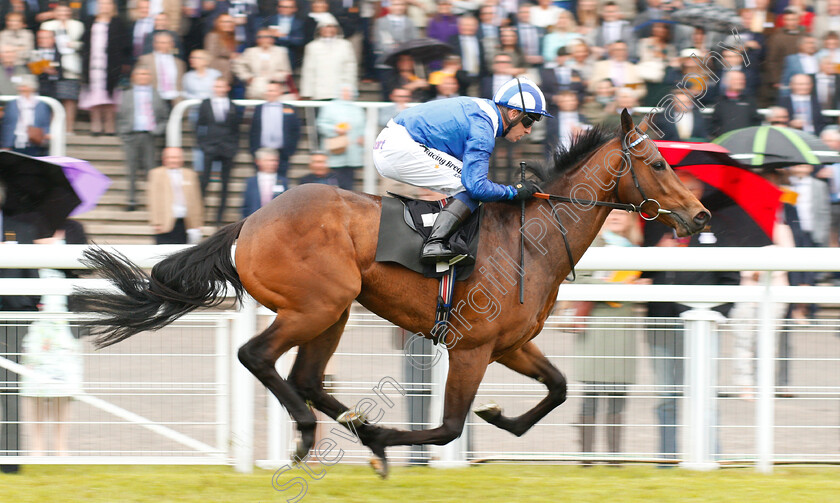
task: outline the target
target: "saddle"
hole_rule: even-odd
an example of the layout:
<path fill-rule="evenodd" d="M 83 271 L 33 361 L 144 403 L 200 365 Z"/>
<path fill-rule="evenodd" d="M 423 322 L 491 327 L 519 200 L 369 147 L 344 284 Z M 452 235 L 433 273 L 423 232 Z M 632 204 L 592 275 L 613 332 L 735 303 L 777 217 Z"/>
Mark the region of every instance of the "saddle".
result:
<path fill-rule="evenodd" d="M 436 216 L 451 198 L 441 201 L 428 201 L 414 199 L 388 192 L 392 197 L 382 197 L 382 207 L 376 256 L 376 262 L 394 262 L 430 278 L 441 278 L 449 274 L 449 266 L 440 270 L 434 265 L 421 264 L 420 255 L 423 244 L 429 235 Z M 461 226 L 450 239 L 449 244 L 455 252 L 466 257 L 457 262 L 455 281 L 461 281 L 467 279 L 473 271 L 478 247 L 480 225 L 484 206 L 480 206 Z"/>

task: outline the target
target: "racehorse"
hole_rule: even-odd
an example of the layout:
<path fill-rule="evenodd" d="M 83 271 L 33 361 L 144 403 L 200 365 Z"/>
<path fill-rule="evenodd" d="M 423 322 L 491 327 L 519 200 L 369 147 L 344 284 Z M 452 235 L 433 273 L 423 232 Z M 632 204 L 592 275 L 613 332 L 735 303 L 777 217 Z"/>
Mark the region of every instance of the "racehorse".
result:
<path fill-rule="evenodd" d="M 167 257 L 147 274 L 125 258 L 99 249 L 88 250 L 84 260 L 114 282 L 122 293 L 79 292 L 75 295 L 84 309 L 106 315 L 97 322 L 98 344 L 105 347 L 142 331 L 159 329 L 195 308 L 214 306 L 223 301 L 229 283 L 240 297 L 246 292 L 277 315 L 271 325 L 239 348 L 238 359 L 270 390 L 293 417 L 301 436 L 295 456 L 302 460 L 313 446 L 316 418 L 306 402 L 355 431 L 361 441 L 373 451 L 372 465 L 380 476 L 387 476 L 386 447 L 395 445 L 446 444 L 461 434 L 469 409 L 488 365 L 494 361 L 545 384 L 548 396 L 519 417 L 506 417 L 497 406 L 475 411 L 484 420 L 519 437 L 566 399 L 566 378 L 532 343 L 555 304 L 559 287 L 595 237 L 612 207 L 639 211 L 646 219 L 659 217 L 682 236 L 698 232 L 707 224 L 710 214 L 677 177 L 646 133 L 647 122 L 636 127 L 625 109 L 618 133 L 596 127 L 577 138 L 570 148 L 555 155 L 554 166 L 545 166 L 541 182 L 546 192 L 572 195 L 571 202 L 555 203 L 538 199 L 527 201 L 525 212 L 528 223 L 520 230 L 520 206 L 507 203 L 486 203 L 475 270 L 467 280 L 455 284 L 454 298 L 471 297 L 456 310 L 462 326 L 456 343 L 447 343 L 449 358 L 442 425 L 428 430 L 408 431 L 373 425 L 323 390 L 323 373 L 337 346 L 354 301 L 409 332 L 427 333 L 434 324 L 438 282 L 395 264 L 375 261 L 382 198 L 314 184 L 291 189 L 243 221 L 224 227 L 200 244 Z M 524 252 L 525 276 L 499 269 L 499 257 L 518 258 L 520 232 L 528 237 Z M 275 360 L 295 346 L 299 352 L 287 380 L 275 370 Z M 524 280 L 524 302 L 504 289 Z M 495 317 L 488 316 L 487 304 L 496 302 Z M 484 299 L 473 293 L 482 281 Z"/>

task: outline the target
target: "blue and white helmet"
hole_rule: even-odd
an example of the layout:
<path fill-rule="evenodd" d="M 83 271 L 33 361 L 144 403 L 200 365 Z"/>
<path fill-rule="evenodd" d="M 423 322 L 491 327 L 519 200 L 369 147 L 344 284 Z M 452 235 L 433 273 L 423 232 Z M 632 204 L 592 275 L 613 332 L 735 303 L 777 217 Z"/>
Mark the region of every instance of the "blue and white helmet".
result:
<path fill-rule="evenodd" d="M 528 113 L 533 113 L 548 117 L 553 117 L 546 111 L 546 101 L 542 91 L 534 82 L 527 78 L 519 77 L 510 80 L 501 86 L 492 99 L 496 104 Z"/>

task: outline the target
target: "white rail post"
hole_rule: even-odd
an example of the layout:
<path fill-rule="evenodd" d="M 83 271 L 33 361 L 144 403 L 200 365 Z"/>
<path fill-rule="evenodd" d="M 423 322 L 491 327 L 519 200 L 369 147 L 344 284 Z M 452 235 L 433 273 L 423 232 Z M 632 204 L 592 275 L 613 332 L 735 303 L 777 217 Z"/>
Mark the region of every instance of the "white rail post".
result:
<path fill-rule="evenodd" d="M 774 310 L 770 290 L 772 273 L 768 272 L 764 274 L 764 298 L 760 304 L 760 325 L 757 340 L 756 354 L 757 358 L 757 373 L 756 429 L 756 470 L 762 473 L 772 473 L 773 469 L 774 443 L 774 413 L 775 349 Z"/>
<path fill-rule="evenodd" d="M 430 457 L 429 466 L 437 468 L 452 468 L 469 466 L 466 457 L 468 430 L 466 422 L 461 436 L 446 445 L 441 446 L 433 445 L 429 446 Z M 432 368 L 432 391 L 430 399 L 429 416 L 432 425 L 436 421 L 442 422 L 444 407 L 445 386 L 449 368 L 449 361 L 448 352 L 442 343 L 440 349 L 440 359 Z M 434 347 L 433 352 L 438 351 Z"/>
<path fill-rule="evenodd" d="M 375 141 L 379 131 L 378 123 L 379 117 L 379 108 L 371 106 L 366 108 L 366 125 L 365 129 L 363 179 L 363 192 L 371 194 L 377 194 L 378 180 L 379 175 L 374 166 L 372 153 Z"/>
<path fill-rule="evenodd" d="M 233 382 L 231 393 L 233 406 L 232 431 L 231 439 L 234 451 L 234 464 L 236 472 L 245 473 L 252 473 L 254 464 L 254 378 L 247 369 L 238 362 L 238 358 L 231 358 Z M 239 311 L 236 315 L 232 340 L 236 349 L 256 334 L 256 301 L 247 294 L 243 297 Z"/>
<path fill-rule="evenodd" d="M 725 318 L 720 313 L 707 309 L 693 309 L 681 315 L 685 322 L 685 382 L 686 397 L 684 410 L 685 426 L 683 433 L 684 457 L 681 466 L 688 469 L 699 470 L 716 470 L 720 465 L 713 459 L 717 449 L 717 406 L 715 394 L 717 367 L 715 359 L 717 355 L 717 323 Z"/>
<path fill-rule="evenodd" d="M 215 347 L 216 413 L 217 424 L 216 429 L 216 446 L 226 459 L 230 459 L 230 415 L 231 411 L 230 402 L 231 385 L 230 380 L 230 352 L 231 340 L 230 336 L 231 320 L 226 318 L 217 320 L 215 330 Z"/>

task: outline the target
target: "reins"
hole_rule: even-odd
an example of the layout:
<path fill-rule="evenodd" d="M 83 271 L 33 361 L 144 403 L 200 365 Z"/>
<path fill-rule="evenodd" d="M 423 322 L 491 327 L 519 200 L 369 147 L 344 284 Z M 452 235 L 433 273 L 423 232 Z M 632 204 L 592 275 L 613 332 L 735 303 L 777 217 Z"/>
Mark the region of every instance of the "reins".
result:
<path fill-rule="evenodd" d="M 663 209 L 656 199 L 648 198 L 640 184 L 631 160 L 630 149 L 631 149 L 650 137 L 635 127 L 634 128 L 639 137 L 628 145 L 624 135 L 621 140 L 622 154 L 629 168 L 635 186 L 643 200 L 638 204 L 580 199 L 576 198 L 539 192 L 533 195 L 536 198 L 544 200 L 551 206 L 552 215 L 559 225 L 571 269 L 570 273 L 571 279 L 566 279 L 575 282 L 576 276 L 575 266 L 565 226 L 563 225 L 556 208 L 555 202 L 566 203 L 573 203 L 585 206 L 600 206 L 637 213 L 646 221 L 656 220 L 662 214 L 674 214 L 671 210 Z M 656 212 L 649 215 L 642 209 L 649 203 L 656 204 Z M 624 172 L 617 178 L 614 192 L 617 198 L 618 187 Z"/>

